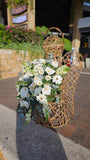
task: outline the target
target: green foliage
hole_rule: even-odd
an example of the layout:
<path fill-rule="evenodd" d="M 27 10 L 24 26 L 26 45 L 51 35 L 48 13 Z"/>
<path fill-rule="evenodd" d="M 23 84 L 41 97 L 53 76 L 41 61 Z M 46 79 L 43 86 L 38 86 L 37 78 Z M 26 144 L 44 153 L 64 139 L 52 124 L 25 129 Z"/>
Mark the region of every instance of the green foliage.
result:
<path fill-rule="evenodd" d="M 25 119 L 25 124 L 28 124 L 30 122 L 31 118 L 31 107 L 27 113 L 26 112 Z"/>
<path fill-rule="evenodd" d="M 12 4 L 19 5 L 23 5 L 24 4 L 28 5 L 28 0 L 7 0 L 7 4 L 10 6 Z"/>
<path fill-rule="evenodd" d="M 55 102 L 56 98 L 55 95 L 51 95 L 47 96 L 48 103 L 49 102 Z"/>
<path fill-rule="evenodd" d="M 72 47 L 72 42 L 66 38 L 64 38 L 64 49 L 67 51 L 71 51 Z M 63 41 L 62 37 L 61 40 Z"/>
<path fill-rule="evenodd" d="M 59 75 L 60 75 L 64 76 L 66 73 L 70 71 L 70 67 L 67 66 L 67 65 L 63 65 L 65 66 L 60 67 L 56 70 L 56 74 Z M 64 78 L 65 77 L 63 77 L 63 78 Z"/>
<path fill-rule="evenodd" d="M 37 48 L 36 45 L 42 46 L 43 44 L 44 39 L 44 35 L 48 29 L 47 27 L 43 26 L 42 27 L 38 26 L 36 27 L 36 31 L 33 31 L 33 30 L 20 27 L 10 26 L 6 26 L 6 27 L 2 25 L 0 25 L 0 40 L 1 38 L 2 42 L 7 43 L 15 42 L 16 43 L 22 43 L 27 42 L 29 45 L 29 43 L 33 45 L 35 47 L 30 47 L 34 49 L 35 48 L 34 52 L 35 50 L 35 53 Z M 65 38 L 64 41 L 65 41 L 64 48 L 65 50 L 70 51 L 71 51 L 72 46 L 71 41 Z M 48 33 L 49 34 L 51 34 L 50 30 Z"/>
<path fill-rule="evenodd" d="M 0 30 L 4 30 L 5 26 L 2 24 L 0 24 Z"/>
<path fill-rule="evenodd" d="M 44 35 L 42 34 L 38 34 L 37 32 L 30 29 L 28 29 L 23 27 L 19 27 L 11 26 L 13 27 L 9 26 L 6 26 L 2 31 L 1 29 L 2 33 L 1 31 L 1 36 L 2 38 L 6 36 L 8 36 L 8 39 L 12 41 L 13 42 L 19 43 L 17 42 L 21 43 L 25 42 L 32 43 L 32 45 L 38 45 L 42 46 L 43 45 Z"/>
<path fill-rule="evenodd" d="M 35 29 L 38 34 L 45 34 L 48 29 L 48 28 L 44 26 L 40 27 L 41 26 L 36 26 Z M 50 30 L 48 33 L 49 34 L 51 34 Z"/>
<path fill-rule="evenodd" d="M 9 49 L 19 50 L 30 51 L 30 56 L 32 60 L 36 58 L 38 58 L 39 54 L 41 54 L 43 59 L 45 54 L 43 48 L 43 43 L 45 34 L 48 29 L 48 28 L 44 26 L 40 27 L 38 26 L 36 27 L 36 31 L 33 31 L 33 30 L 21 27 L 9 26 L 0 25 L 0 48 Z M 71 41 L 69 41 L 69 40 L 65 38 L 65 42 L 64 49 L 68 51 L 71 51 L 72 45 L 71 46 Z M 51 32 L 47 32 L 50 34 L 51 34 Z"/>

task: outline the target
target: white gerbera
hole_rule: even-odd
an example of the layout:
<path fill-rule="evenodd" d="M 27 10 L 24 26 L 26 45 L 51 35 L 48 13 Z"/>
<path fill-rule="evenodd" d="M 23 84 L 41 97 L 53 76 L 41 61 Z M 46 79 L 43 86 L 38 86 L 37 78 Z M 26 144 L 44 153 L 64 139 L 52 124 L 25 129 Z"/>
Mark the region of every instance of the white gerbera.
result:
<path fill-rule="evenodd" d="M 29 71 L 27 72 L 28 76 L 32 77 L 34 75 Z"/>
<path fill-rule="evenodd" d="M 42 67 L 38 67 L 38 71 L 43 70 L 43 68 Z"/>
<path fill-rule="evenodd" d="M 39 78 L 36 76 L 35 75 L 33 83 L 34 81 L 35 85 L 36 83 L 37 82 Z"/>
<path fill-rule="evenodd" d="M 42 69 L 38 72 L 42 75 L 44 74 L 44 71 Z"/>
<path fill-rule="evenodd" d="M 25 100 L 20 100 L 20 105 L 21 107 L 25 107 L 28 108 L 29 106 L 28 102 Z"/>
<path fill-rule="evenodd" d="M 28 96 L 28 88 L 27 87 L 23 87 L 22 89 L 21 87 L 20 94 L 21 98 L 29 97 Z"/>
<path fill-rule="evenodd" d="M 48 76 L 45 76 L 45 78 L 47 81 L 51 80 L 51 76 L 50 75 L 46 75 Z"/>
<path fill-rule="evenodd" d="M 38 71 L 38 65 L 35 65 L 33 70 L 36 72 Z"/>
<path fill-rule="evenodd" d="M 28 88 L 29 88 L 31 93 L 32 93 L 33 89 L 34 91 L 35 86 L 32 84 L 30 84 Z"/>
<path fill-rule="evenodd" d="M 35 86 L 35 82 L 32 82 L 32 85 Z"/>
<path fill-rule="evenodd" d="M 45 63 L 47 61 L 45 59 L 41 59 L 40 57 L 39 62 L 41 63 Z"/>
<path fill-rule="evenodd" d="M 42 79 L 38 79 L 36 83 L 38 86 L 42 85 L 43 84 L 41 80 Z"/>
<path fill-rule="evenodd" d="M 53 83 L 57 84 L 61 84 L 63 79 L 62 78 L 60 75 L 55 75 L 53 78 Z"/>
<path fill-rule="evenodd" d="M 45 84 L 44 87 L 50 87 L 50 84 Z"/>
<path fill-rule="evenodd" d="M 42 83 L 41 79 L 36 76 L 35 75 L 34 80 L 35 85 L 41 85 Z"/>
<path fill-rule="evenodd" d="M 55 73 L 55 70 L 52 69 L 48 67 L 44 70 L 50 75 L 51 75 Z"/>
<path fill-rule="evenodd" d="M 42 88 L 42 93 L 45 95 L 50 95 L 51 91 L 51 87 L 49 85 L 45 85 L 43 89 Z"/>
<path fill-rule="evenodd" d="M 58 67 L 58 62 L 57 62 L 53 60 L 52 62 L 51 60 L 51 65 L 56 68 Z"/>
<path fill-rule="evenodd" d="M 38 95 L 40 96 L 36 96 L 36 99 L 42 104 L 47 103 L 47 100 L 45 95 L 41 94 Z"/>

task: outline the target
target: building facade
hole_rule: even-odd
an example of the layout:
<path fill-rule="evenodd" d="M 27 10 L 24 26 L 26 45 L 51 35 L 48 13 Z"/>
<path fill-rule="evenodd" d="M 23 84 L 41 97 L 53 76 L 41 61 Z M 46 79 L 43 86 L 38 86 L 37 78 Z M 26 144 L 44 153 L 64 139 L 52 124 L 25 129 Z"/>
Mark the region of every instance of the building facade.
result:
<path fill-rule="evenodd" d="M 81 45 L 82 33 L 82 32 L 79 27 L 78 23 L 81 18 L 90 17 L 90 8 L 89 3 L 90 5 L 90 0 L 62 0 L 64 1 L 56 0 L 45 0 L 44 2 L 41 0 L 32 0 L 33 2 L 33 8 L 32 10 L 30 6 L 31 0 L 28 0 L 29 5 L 28 6 L 26 11 L 19 14 L 16 14 L 16 16 L 12 15 L 12 13 L 10 9 L 5 2 L 5 0 L 0 0 L 0 24 L 11 25 L 9 26 L 16 25 L 26 25 L 27 27 L 32 29 L 35 30 L 35 26 L 41 26 L 45 25 L 46 27 L 50 27 L 55 26 L 61 29 L 63 33 L 69 33 L 70 36 L 69 37 L 72 41 L 72 48 L 73 46 L 78 53 Z M 12 10 L 17 8 L 16 7 L 16 6 L 12 5 Z M 87 26 L 86 29 L 84 33 L 87 37 L 86 31 L 87 33 Z M 88 36 L 88 44 L 90 40 L 90 39 Z M 89 5 L 85 5 L 85 3 L 87 4 Z M 89 29 L 88 34 L 90 31 Z"/>

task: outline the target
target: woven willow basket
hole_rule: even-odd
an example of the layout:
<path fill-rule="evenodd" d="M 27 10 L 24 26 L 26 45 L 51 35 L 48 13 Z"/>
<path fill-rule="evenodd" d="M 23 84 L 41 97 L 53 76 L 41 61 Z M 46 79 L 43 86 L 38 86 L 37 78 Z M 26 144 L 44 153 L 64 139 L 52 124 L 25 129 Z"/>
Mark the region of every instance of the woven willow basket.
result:
<path fill-rule="evenodd" d="M 63 83 L 60 88 L 62 91 L 60 97 L 61 100 L 60 101 L 57 105 L 56 102 L 50 103 L 48 103 L 49 106 L 51 110 L 51 113 L 50 114 L 47 122 L 45 122 L 44 116 L 42 117 L 40 117 L 38 111 L 36 114 L 37 123 L 43 124 L 45 126 L 51 128 L 56 128 L 61 127 L 67 124 L 69 121 L 74 115 L 74 95 L 75 91 L 78 78 L 79 78 L 80 72 L 82 70 L 83 66 L 83 59 L 82 55 L 78 54 L 77 54 L 76 58 L 76 62 L 75 66 L 72 65 L 70 70 L 66 75 L 63 81 Z M 67 65 L 68 61 L 68 57 L 72 56 L 71 55 L 71 52 L 67 52 L 62 58 L 62 63 Z"/>
<path fill-rule="evenodd" d="M 64 48 L 64 36 L 60 29 L 55 27 L 52 27 L 48 29 L 45 35 L 47 35 L 48 31 L 54 30 L 54 29 L 58 31 L 60 34 L 61 32 L 61 34 L 63 41 L 61 41 L 60 37 L 59 37 L 56 35 L 51 35 L 49 36 L 44 40 L 43 47 L 45 54 L 45 58 L 48 59 L 49 58 L 49 54 L 52 53 L 53 57 L 53 58 L 56 62 L 57 60 L 60 66 L 61 63 L 61 59 Z"/>
<path fill-rule="evenodd" d="M 76 64 L 71 66 L 70 68 L 71 68 L 69 72 L 66 75 L 60 88 L 62 91 L 60 97 L 61 100 L 60 101 L 58 104 L 55 102 L 48 103 L 49 106 L 51 110 L 51 113 L 50 114 L 47 122 L 45 122 L 45 120 L 44 116 L 42 117 L 39 116 L 39 112 L 36 113 L 36 119 L 37 123 L 43 124 L 45 126 L 51 128 L 56 128 L 61 127 L 67 124 L 72 117 L 73 119 L 74 113 L 74 95 L 76 87 L 77 82 L 80 74 L 81 69 L 82 71 L 83 65 L 83 58 L 81 54 L 77 54 L 76 59 Z M 62 63 L 63 65 L 67 65 L 68 61 L 68 59 L 71 55 L 72 52 L 67 52 L 62 58 Z"/>
<path fill-rule="evenodd" d="M 45 120 L 44 116 L 41 117 L 40 118 L 38 110 L 36 113 L 36 119 L 37 123 L 43 124 L 45 126 L 51 128 L 56 128 L 61 127 L 67 124 L 71 118 L 74 114 L 74 95 L 78 78 L 79 78 L 80 72 L 82 70 L 83 66 L 83 59 L 82 55 L 81 55 L 77 53 L 76 56 L 76 60 L 75 65 L 71 65 L 70 68 L 70 70 L 66 75 L 60 88 L 62 91 L 60 95 L 60 99 L 61 99 L 59 103 L 58 104 L 55 102 L 48 103 L 49 106 L 51 110 L 51 112 L 50 114 L 47 122 L 45 122 Z M 52 35 L 46 38 L 43 44 L 43 48 L 45 52 L 46 56 L 45 56 L 47 60 L 49 57 L 49 53 L 51 53 L 53 54 L 53 58 L 54 60 L 59 62 L 59 66 L 66 65 L 68 65 L 68 63 L 70 60 L 70 59 L 72 52 L 67 52 L 62 58 L 62 54 L 64 49 L 64 36 L 60 29 L 56 28 L 57 27 L 52 27 L 45 33 L 47 34 L 49 30 L 55 29 L 59 31 L 61 34 L 63 39 L 63 43 L 58 36 Z"/>

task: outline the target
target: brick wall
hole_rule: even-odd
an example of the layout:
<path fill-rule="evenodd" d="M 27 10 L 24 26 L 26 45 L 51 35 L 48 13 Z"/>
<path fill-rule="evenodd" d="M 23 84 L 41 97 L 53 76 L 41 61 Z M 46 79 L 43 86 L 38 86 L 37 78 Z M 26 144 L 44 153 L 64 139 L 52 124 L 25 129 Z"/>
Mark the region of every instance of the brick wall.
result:
<path fill-rule="evenodd" d="M 25 62 L 29 61 L 33 59 L 42 57 L 42 56 L 41 52 L 38 57 L 38 55 L 31 55 L 31 54 L 28 50 L 25 55 L 25 51 L 8 50 L 4 49 L 0 49 L 0 78 L 8 78 L 18 76 L 18 74 L 22 69 L 22 64 L 25 60 Z"/>

